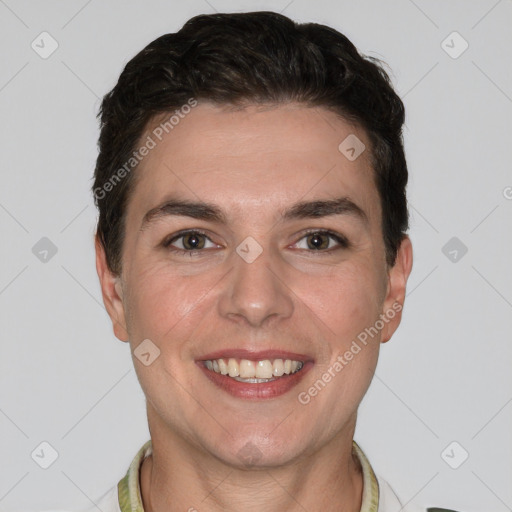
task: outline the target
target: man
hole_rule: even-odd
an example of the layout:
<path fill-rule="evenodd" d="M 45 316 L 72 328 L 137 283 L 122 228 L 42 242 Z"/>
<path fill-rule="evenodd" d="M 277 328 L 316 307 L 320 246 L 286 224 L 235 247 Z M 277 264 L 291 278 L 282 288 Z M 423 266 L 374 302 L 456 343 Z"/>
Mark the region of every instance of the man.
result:
<path fill-rule="evenodd" d="M 164 35 L 151 43 L 127 64 L 116 86 L 102 101 L 98 157 L 93 188 L 99 216 L 96 240 L 97 268 L 105 304 L 117 338 L 130 344 L 136 372 L 146 397 L 150 439 L 137 454 L 124 478 L 97 505 L 103 511 L 216 511 L 255 510 L 280 511 L 401 511 L 402 505 L 388 484 L 374 473 L 368 459 L 353 439 L 358 407 L 369 386 L 377 364 L 380 344 L 388 341 L 399 325 L 412 258 L 406 201 L 407 168 L 402 143 L 403 107 L 380 64 L 360 55 L 347 38 L 331 28 L 314 24 L 296 24 L 280 14 L 260 12 L 196 16 L 177 33 Z"/>

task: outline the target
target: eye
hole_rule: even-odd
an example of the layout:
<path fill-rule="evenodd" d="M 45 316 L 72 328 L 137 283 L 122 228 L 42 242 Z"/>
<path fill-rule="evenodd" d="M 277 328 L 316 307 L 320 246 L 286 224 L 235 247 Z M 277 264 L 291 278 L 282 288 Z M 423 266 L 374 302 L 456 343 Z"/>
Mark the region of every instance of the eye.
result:
<path fill-rule="evenodd" d="M 344 236 L 337 233 L 325 230 L 319 230 L 317 231 L 311 231 L 301 238 L 295 245 L 296 248 L 314 251 L 326 251 L 330 249 L 343 248 L 349 248 L 349 242 Z"/>
<path fill-rule="evenodd" d="M 185 232 L 181 232 L 172 236 L 170 238 L 163 242 L 163 246 L 169 250 L 186 252 L 199 251 L 206 248 L 218 247 L 207 236 L 206 234 L 196 230 L 190 230 Z"/>

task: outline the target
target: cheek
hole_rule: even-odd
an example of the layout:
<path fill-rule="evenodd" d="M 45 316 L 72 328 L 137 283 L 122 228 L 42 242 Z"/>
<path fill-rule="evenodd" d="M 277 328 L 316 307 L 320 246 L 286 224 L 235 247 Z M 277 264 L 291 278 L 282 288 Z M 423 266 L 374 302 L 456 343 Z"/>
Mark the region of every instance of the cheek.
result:
<path fill-rule="evenodd" d="M 347 262 L 343 268 L 339 268 L 330 275 L 321 278 L 308 276 L 300 280 L 297 284 L 298 289 L 296 294 L 301 297 L 311 311 L 327 326 L 331 336 L 343 343 L 348 339 L 358 335 L 360 331 L 374 323 L 379 314 L 382 300 L 378 277 L 374 271 L 365 264 L 351 264 Z"/>
<path fill-rule="evenodd" d="M 145 337 L 153 337 L 157 340 L 161 339 L 173 329 L 180 330 L 187 324 L 188 318 L 193 319 L 197 311 L 201 309 L 208 298 L 208 292 L 213 289 L 217 280 L 212 276 L 204 275 L 199 278 L 184 278 L 179 276 L 168 267 L 154 265 L 131 277 L 129 285 L 134 291 L 129 302 L 129 310 L 132 321 L 131 331 Z"/>

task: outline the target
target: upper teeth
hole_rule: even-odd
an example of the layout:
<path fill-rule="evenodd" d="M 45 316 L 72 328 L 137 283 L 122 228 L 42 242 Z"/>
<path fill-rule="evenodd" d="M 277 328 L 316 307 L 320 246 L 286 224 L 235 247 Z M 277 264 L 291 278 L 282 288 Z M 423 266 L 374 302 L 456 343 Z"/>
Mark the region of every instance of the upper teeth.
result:
<path fill-rule="evenodd" d="M 288 359 L 284 360 L 282 359 L 253 361 L 246 359 L 241 359 L 238 363 L 238 359 L 230 358 L 226 361 L 223 359 L 209 360 L 205 361 L 205 365 L 208 369 L 220 374 L 232 377 L 239 377 L 244 379 L 255 378 L 260 378 L 267 379 L 285 374 L 290 374 L 300 370 L 303 366 L 303 362 Z"/>

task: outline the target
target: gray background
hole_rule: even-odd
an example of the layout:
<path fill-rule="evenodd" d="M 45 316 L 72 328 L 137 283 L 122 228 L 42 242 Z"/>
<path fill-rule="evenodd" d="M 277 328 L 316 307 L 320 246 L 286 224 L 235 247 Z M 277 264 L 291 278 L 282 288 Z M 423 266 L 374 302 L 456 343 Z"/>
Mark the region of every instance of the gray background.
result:
<path fill-rule="evenodd" d="M 178 30 L 189 17 L 201 13 L 260 10 L 278 10 L 298 21 L 328 23 L 347 35 L 362 52 L 385 59 L 393 72 L 393 80 L 407 107 L 405 138 L 410 174 L 409 194 L 415 259 L 402 326 L 391 342 L 383 346 L 375 379 L 361 407 L 356 437 L 374 465 L 404 499 L 470 511 L 512 511 L 512 387 L 511 362 L 512 274 L 511 270 L 512 186 L 510 138 L 512 131 L 512 4 L 511 0 L 445 1 L 398 0 L 238 2 L 220 0 L 168 1 L 50 1 L 0 0 L 0 56 L 1 161 L 0 216 L 1 242 L 0 289 L 1 341 L 0 374 L 0 510 L 12 511 L 86 507 L 120 480 L 139 447 L 149 438 L 143 397 L 133 369 L 128 346 L 116 340 L 103 305 L 94 265 L 93 236 L 96 214 L 89 189 L 96 155 L 97 113 L 100 99 L 113 85 L 126 61 L 158 35 Z M 42 469 L 30 455 L 45 440 L 60 454 L 48 469 Z M 58 250 L 41 261 L 31 250 L 43 236 L 51 240 Z M 58 49 L 45 60 L 31 48 L 32 41 L 48 50 L 52 41 L 38 36 L 45 30 L 58 42 Z M 441 250 L 452 237 L 457 237 L 456 245 Z M 470 457 L 455 470 L 462 460 L 465 449 Z"/>

